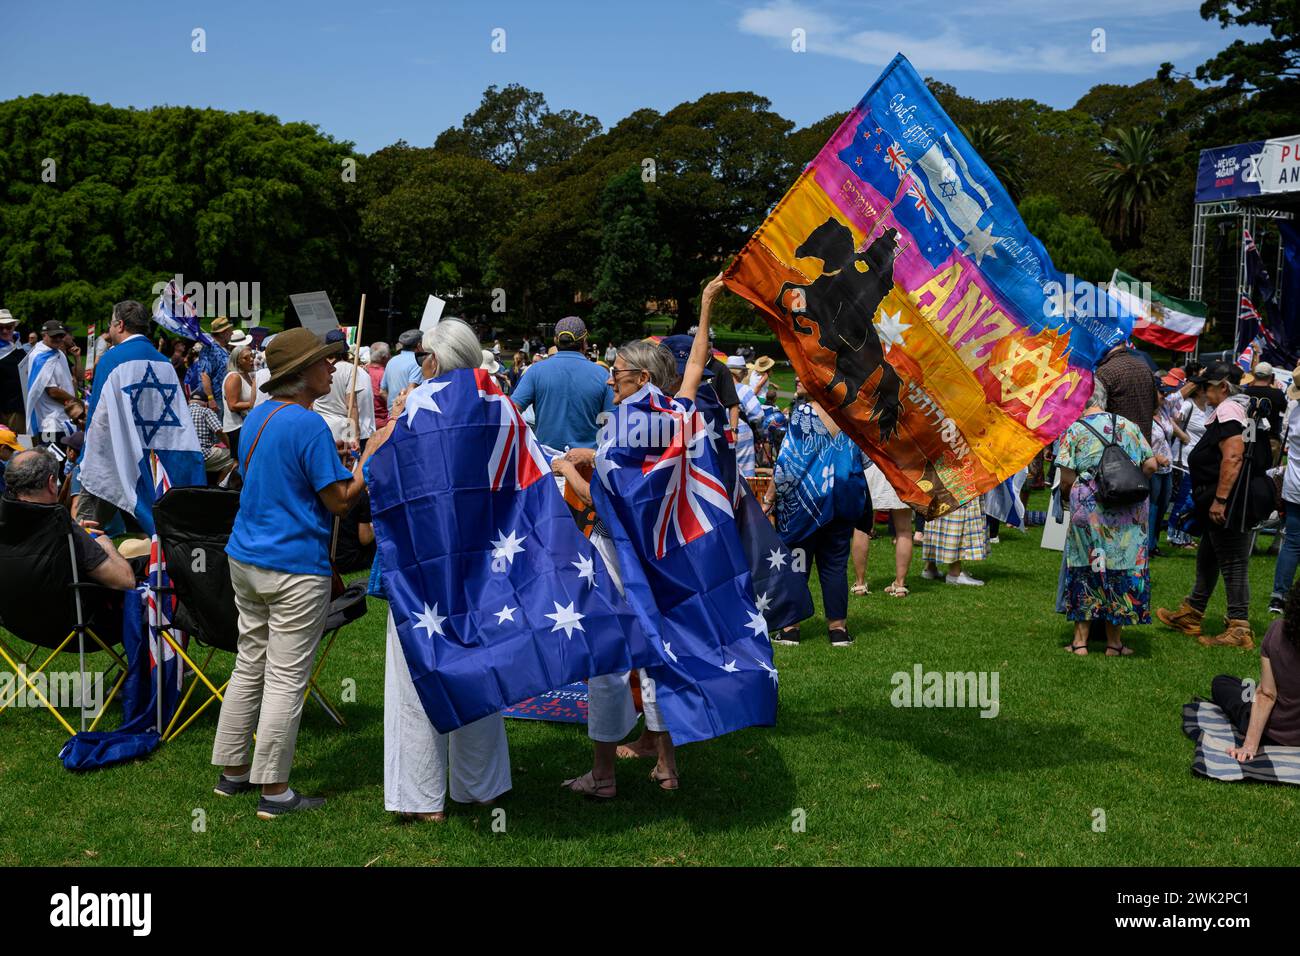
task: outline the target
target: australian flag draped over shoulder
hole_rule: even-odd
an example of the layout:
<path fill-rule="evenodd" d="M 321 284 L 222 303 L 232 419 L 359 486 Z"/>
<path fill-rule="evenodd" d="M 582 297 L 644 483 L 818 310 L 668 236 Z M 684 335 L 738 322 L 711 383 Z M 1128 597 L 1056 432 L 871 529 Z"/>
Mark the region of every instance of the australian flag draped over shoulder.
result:
<path fill-rule="evenodd" d="M 152 507 L 155 495 L 150 453 L 156 454 L 174 487 L 205 484 L 204 462 L 198 438 L 173 366 L 144 337 L 137 335 L 111 348 L 95 367 L 94 383 L 88 404 L 86 438 L 81 477 L 84 490 L 133 514 L 146 533 L 153 535 Z"/>
<path fill-rule="evenodd" d="M 651 385 L 620 403 L 605 425 L 591 490 L 597 513 L 611 533 L 619 558 L 625 593 L 652 637 L 661 661 L 647 671 L 656 684 L 656 698 L 674 742 L 680 745 L 756 725 L 769 726 L 775 723 L 778 673 L 773 664 L 767 622 L 755 602 L 753 582 L 737 530 L 731 502 L 703 416 L 691 404 L 672 400 Z"/>
<path fill-rule="evenodd" d="M 550 473 L 550 464 L 517 410 L 485 370 L 456 370 L 415 388 L 389 440 L 370 461 L 371 503 L 385 584 L 396 628 L 416 690 L 434 728 L 444 733 L 529 698 L 588 677 L 628 671 L 655 660 L 637 615 L 618 593 L 599 554 L 577 528 Z"/>
<path fill-rule="evenodd" d="M 718 475 L 732 502 L 738 531 L 751 575 L 757 607 L 767 620 L 769 632 L 795 624 L 812 616 L 815 610 L 806 578 L 792 569 L 788 551 L 737 469 L 735 439 L 729 427 L 729 414 L 721 404 L 713 387 L 707 379 L 699 386 L 695 407 L 705 420 L 707 434 L 718 462 Z M 684 367 L 679 355 L 679 371 Z"/>
<path fill-rule="evenodd" d="M 178 287 L 174 279 L 169 281 L 167 286 L 156 302 L 153 317 L 156 323 L 171 334 L 207 345 L 217 344 L 209 334 L 203 331 L 197 311 L 194 306 Z"/>

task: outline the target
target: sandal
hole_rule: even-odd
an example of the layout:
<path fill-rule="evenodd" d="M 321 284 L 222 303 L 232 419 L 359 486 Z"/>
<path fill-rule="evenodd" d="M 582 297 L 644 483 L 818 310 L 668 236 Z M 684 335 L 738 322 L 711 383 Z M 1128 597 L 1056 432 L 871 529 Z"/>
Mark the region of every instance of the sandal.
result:
<path fill-rule="evenodd" d="M 1135 653 L 1133 649 L 1121 642 L 1118 647 L 1107 645 L 1105 655 L 1109 657 L 1111 656 L 1115 657 L 1130 656 Z"/>
<path fill-rule="evenodd" d="M 854 584 L 851 588 L 851 593 L 855 595 L 867 595 L 870 593 L 868 584 Z"/>
<path fill-rule="evenodd" d="M 884 593 L 892 597 L 898 598 L 907 597 L 910 593 L 909 589 L 904 585 L 897 585 L 892 583 L 884 588 Z"/>
<path fill-rule="evenodd" d="M 443 811 L 435 812 L 399 812 L 397 816 L 400 822 L 404 823 L 431 822 L 442 823 L 446 821 L 448 815 Z"/>
<path fill-rule="evenodd" d="M 1063 650 L 1077 656 L 1087 656 L 1089 652 L 1086 639 L 1082 644 L 1077 644 L 1072 641 L 1070 644 L 1063 646 Z"/>
<path fill-rule="evenodd" d="M 657 767 L 650 772 L 649 779 L 654 782 L 656 782 L 661 790 L 672 791 L 679 789 L 678 779 L 677 775 L 665 774 L 661 776 Z"/>
<path fill-rule="evenodd" d="M 631 745 L 627 744 L 620 744 L 615 752 L 618 759 L 638 759 L 652 757 L 657 757 L 658 753 L 657 749 L 653 748 L 649 750 L 642 751 Z"/>
<path fill-rule="evenodd" d="M 580 777 L 566 780 L 560 785 L 564 788 L 589 798 L 602 799 L 613 799 L 616 795 L 616 780 L 611 778 L 605 781 L 597 781 L 592 771 Z"/>

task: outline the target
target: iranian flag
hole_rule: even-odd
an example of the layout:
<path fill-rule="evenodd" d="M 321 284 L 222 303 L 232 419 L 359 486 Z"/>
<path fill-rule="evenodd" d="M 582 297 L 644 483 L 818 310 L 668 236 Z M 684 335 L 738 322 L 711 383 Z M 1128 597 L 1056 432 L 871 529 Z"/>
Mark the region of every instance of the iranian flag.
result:
<path fill-rule="evenodd" d="M 1205 303 L 1179 299 L 1161 294 L 1133 277 L 1116 270 L 1107 291 L 1120 305 L 1134 316 L 1133 337 L 1173 351 L 1192 352 L 1207 320 Z"/>

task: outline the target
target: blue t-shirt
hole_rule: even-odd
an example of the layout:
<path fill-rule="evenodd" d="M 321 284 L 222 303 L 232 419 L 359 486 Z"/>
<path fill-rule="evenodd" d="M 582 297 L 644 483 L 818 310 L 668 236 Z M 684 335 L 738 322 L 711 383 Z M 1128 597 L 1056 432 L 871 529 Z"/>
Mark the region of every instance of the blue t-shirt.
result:
<path fill-rule="evenodd" d="M 423 379 L 420 365 L 413 351 L 403 351 L 393 358 L 386 365 L 381 381 L 381 388 L 385 393 L 390 406 L 394 403 L 398 395 L 407 384 L 419 384 Z"/>
<path fill-rule="evenodd" d="M 330 428 L 319 414 L 296 405 L 271 400 L 255 407 L 244 421 L 245 435 L 259 436 L 249 469 L 243 456 L 239 464 L 244 481 L 238 515 L 225 553 L 242 562 L 267 570 L 299 574 L 330 575 L 329 550 L 331 515 L 319 498 L 318 492 L 332 483 L 352 477 L 340 462 Z M 276 413 L 263 430 L 262 425 L 271 414 Z"/>
<path fill-rule="evenodd" d="M 511 397 L 522 412 L 533 405 L 536 423 L 534 431 L 539 442 L 557 450 L 576 447 L 596 448 L 597 416 L 614 408 L 612 391 L 607 384 L 609 372 L 578 351 L 560 351 L 537 364 L 530 366 L 521 377 Z"/>

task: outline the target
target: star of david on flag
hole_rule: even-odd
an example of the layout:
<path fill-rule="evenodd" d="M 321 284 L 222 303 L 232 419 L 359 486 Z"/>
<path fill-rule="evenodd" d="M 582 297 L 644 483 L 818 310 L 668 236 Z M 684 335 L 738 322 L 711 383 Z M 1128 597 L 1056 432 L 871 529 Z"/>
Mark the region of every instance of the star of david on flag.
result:
<path fill-rule="evenodd" d="M 91 395 L 87 403 L 87 425 L 81 479 L 84 490 L 133 514 L 147 534 L 153 535 L 152 504 L 157 494 L 151 455 L 156 455 L 172 486 L 190 486 L 206 484 L 202 450 L 173 366 L 142 336 L 134 336 L 115 346 L 97 363 Z"/>

